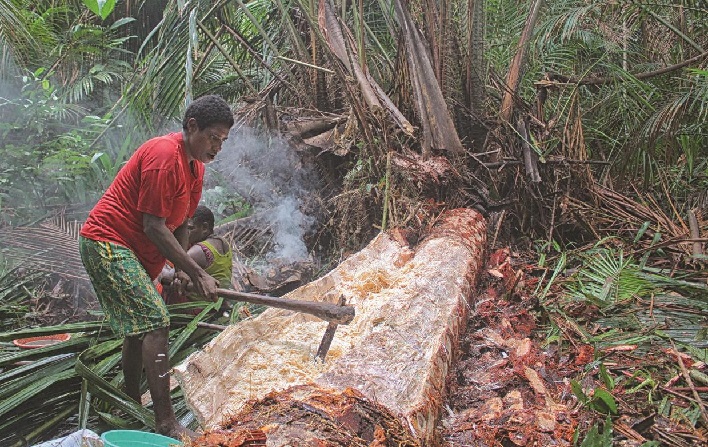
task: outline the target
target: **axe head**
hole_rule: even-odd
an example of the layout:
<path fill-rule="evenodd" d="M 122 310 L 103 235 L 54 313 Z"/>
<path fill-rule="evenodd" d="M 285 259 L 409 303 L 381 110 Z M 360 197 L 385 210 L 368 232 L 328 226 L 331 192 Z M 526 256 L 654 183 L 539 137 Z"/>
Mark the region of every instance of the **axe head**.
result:
<path fill-rule="evenodd" d="M 315 360 L 318 360 L 324 363 L 326 355 L 330 347 L 335 333 L 338 326 L 338 322 L 330 321 L 326 329 L 315 356 Z M 345 299 L 341 294 L 337 303 L 339 306 L 343 306 L 346 304 Z"/>

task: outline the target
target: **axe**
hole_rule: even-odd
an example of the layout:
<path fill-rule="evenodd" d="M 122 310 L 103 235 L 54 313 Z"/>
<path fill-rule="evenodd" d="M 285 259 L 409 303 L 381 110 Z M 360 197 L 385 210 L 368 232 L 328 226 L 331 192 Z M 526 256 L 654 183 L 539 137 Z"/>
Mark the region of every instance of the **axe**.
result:
<path fill-rule="evenodd" d="M 227 300 L 234 301 L 241 301 L 305 313 L 313 315 L 323 320 L 340 324 L 347 324 L 352 321 L 355 315 L 355 309 L 351 306 L 346 306 L 325 302 L 319 302 L 289 299 L 236 291 L 231 289 L 217 288 L 217 295 Z M 162 284 L 169 284 L 171 281 L 167 278 L 161 278 Z M 191 282 L 186 288 L 187 291 L 194 291 Z"/>
<path fill-rule="evenodd" d="M 349 324 L 353 319 L 355 315 L 355 311 L 354 307 L 345 305 L 345 300 L 343 296 L 340 296 L 338 304 L 289 299 L 236 291 L 229 289 L 217 288 L 217 295 L 228 300 L 241 301 L 289 310 L 298 312 L 307 313 L 329 322 L 314 359 L 323 362 L 329 349 L 338 325 L 341 324 Z M 211 329 L 217 329 L 216 325 L 207 325 Z"/>
<path fill-rule="evenodd" d="M 219 288 L 217 288 L 217 294 L 227 300 L 242 301 L 310 314 L 334 324 L 349 324 L 355 316 L 355 311 L 354 307 L 324 302 L 317 302 L 301 300 L 296 300 L 278 297 L 274 297 Z"/>
<path fill-rule="evenodd" d="M 355 312 L 354 307 L 345 305 L 345 301 L 344 297 L 340 295 L 338 304 L 297 300 L 265 296 L 256 294 L 235 291 L 227 289 L 217 289 L 217 294 L 225 299 L 243 301 L 300 312 L 308 313 L 329 322 L 315 356 L 315 360 L 324 363 L 326 355 L 329 349 L 339 323 L 340 324 L 349 324 L 355 316 Z"/>

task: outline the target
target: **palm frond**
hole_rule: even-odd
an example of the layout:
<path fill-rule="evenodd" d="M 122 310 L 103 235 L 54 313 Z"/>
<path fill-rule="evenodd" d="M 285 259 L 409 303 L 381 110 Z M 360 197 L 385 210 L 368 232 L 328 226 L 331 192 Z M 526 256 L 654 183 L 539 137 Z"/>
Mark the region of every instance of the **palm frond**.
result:
<path fill-rule="evenodd" d="M 26 337 L 64 332 L 72 334 L 69 341 L 36 349 L 20 350 L 12 344 L 0 345 L 0 380 L 3 384 L 0 397 L 0 444 L 14 446 L 49 438 L 57 433 L 60 423 L 67 424 L 66 416 L 79 413 L 79 420 L 87 421 L 94 428 L 99 422 L 110 428 L 130 428 L 137 429 L 154 428 L 154 417 L 151 409 L 131 400 L 122 392 L 123 376 L 120 367 L 122 340 L 117 340 L 102 320 L 0 333 L 0 342 Z M 187 321 L 186 326 L 179 325 L 170 331 L 170 360 L 174 365 L 216 336 L 215 332 L 197 332 L 199 323 L 215 316 L 219 303 L 198 303 L 196 304 L 169 306 L 174 322 Z M 187 406 L 180 389 L 171 392 L 175 410 L 179 419 L 194 426 L 195 421 Z M 90 406 L 80 406 L 81 399 L 88 397 L 82 390 L 82 382 L 86 384 L 90 397 Z M 197 316 L 185 313 L 196 305 L 204 306 L 204 310 Z M 140 389 L 147 390 L 147 385 L 144 379 Z"/>
<path fill-rule="evenodd" d="M 571 298 L 582 301 L 589 301 L 601 307 L 605 307 L 626 301 L 635 297 L 642 297 L 656 288 L 644 277 L 640 273 L 640 268 L 631 257 L 626 257 L 622 250 L 607 249 L 601 248 L 592 251 L 583 256 L 583 264 L 577 273 L 573 276 L 573 280 L 565 285 Z"/>
<path fill-rule="evenodd" d="M 486 22 L 487 31 L 486 46 L 487 44 L 486 56 L 494 70 L 499 73 L 503 73 L 506 71 L 515 51 L 515 47 L 517 43 L 524 25 L 527 14 L 527 8 L 519 8 L 516 2 L 504 0 L 486 1 Z"/>
<path fill-rule="evenodd" d="M 26 16 L 16 5 L 12 0 L 0 0 L 0 52 L 3 56 L 0 60 L 0 77 L 6 80 L 8 76 L 15 72 L 16 68 L 22 66 L 27 62 L 25 59 L 28 53 L 33 53 L 38 51 L 38 46 L 31 32 Z"/>
<path fill-rule="evenodd" d="M 37 226 L 25 227 L 5 227 L 0 230 L 0 241 L 6 254 L 12 252 L 15 259 L 22 260 L 25 264 L 39 270 L 60 274 L 66 277 L 86 281 L 88 279 L 79 256 L 78 240 L 75 235 L 69 234 L 62 229 L 47 222 L 45 222 Z"/>
<path fill-rule="evenodd" d="M 217 15 L 212 12 L 214 7 L 211 1 L 201 0 L 196 2 L 191 2 L 185 7 L 185 11 L 178 11 L 175 5 L 168 6 L 158 32 L 159 43 L 145 58 L 145 63 L 141 70 L 143 72 L 133 97 L 137 104 L 151 105 L 145 109 L 152 109 L 167 116 L 176 117 L 183 106 L 186 92 L 186 82 L 184 72 L 186 53 L 189 43 L 188 22 L 191 11 L 196 11 L 197 26 L 201 29 L 198 41 L 199 48 L 193 50 L 198 54 L 215 39 L 204 37 L 206 32 L 215 35 L 215 29 L 221 25 L 220 16 L 226 23 L 248 39 L 254 49 L 275 55 L 279 51 L 259 22 L 269 20 L 275 7 L 271 2 L 258 1 L 249 3 L 242 8 L 233 2 L 221 6 Z M 217 42 L 218 49 L 214 49 L 204 56 L 208 59 L 199 65 L 199 71 L 193 81 L 194 96 L 198 96 L 211 90 L 214 84 L 210 81 L 215 78 L 222 79 L 229 70 L 245 73 L 254 62 L 252 58 L 247 58 L 248 52 L 238 45 L 234 45 L 224 38 Z M 254 76 L 239 75 L 241 83 L 234 96 L 225 99 L 235 101 L 241 94 L 248 93 L 247 83 L 252 83 L 259 89 L 264 87 L 272 79 L 268 70 L 256 70 Z"/>
<path fill-rule="evenodd" d="M 0 251 L 0 323 L 3 328 L 10 329 L 20 327 L 25 324 L 24 317 L 29 311 L 29 306 L 28 302 L 32 295 L 31 290 L 35 288 L 35 285 L 43 280 L 41 272 L 29 270 L 21 274 L 20 269 L 11 262 L 4 258 L 2 251 Z M 0 341 L 8 341 L 1 338 Z"/>

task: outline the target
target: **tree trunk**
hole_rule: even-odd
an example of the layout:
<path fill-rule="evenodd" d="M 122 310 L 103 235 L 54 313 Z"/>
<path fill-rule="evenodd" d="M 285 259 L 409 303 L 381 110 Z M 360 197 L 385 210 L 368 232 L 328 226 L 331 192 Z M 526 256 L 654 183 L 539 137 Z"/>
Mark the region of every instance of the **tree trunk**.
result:
<path fill-rule="evenodd" d="M 513 59 L 506 81 L 506 89 L 500 110 L 500 118 L 505 122 L 510 122 L 514 106 L 514 99 L 516 96 L 522 73 L 523 66 L 525 62 L 526 49 L 533 34 L 533 32 L 543 0 L 535 0 L 532 5 L 519 41 L 516 54 Z"/>
<path fill-rule="evenodd" d="M 134 17 L 136 20 L 123 29 L 126 37 L 131 36 L 136 36 L 128 40 L 126 44 L 128 50 L 136 54 L 145 39 L 161 21 L 163 17 L 163 12 L 168 2 L 167 0 L 155 0 L 147 2 L 133 1 L 128 0 L 122 3 L 122 9 L 119 5 L 114 9 L 108 22 L 111 23 L 119 19 L 126 17 Z M 156 38 L 153 38 L 153 44 L 157 42 Z"/>
<path fill-rule="evenodd" d="M 397 108 L 368 72 L 365 66 L 360 66 L 358 61 L 354 54 L 351 44 L 353 40 L 350 30 L 340 23 L 331 4 L 326 0 L 320 0 L 318 21 L 332 53 L 340 60 L 347 70 L 357 81 L 361 94 L 370 110 L 384 109 L 403 132 L 409 135 L 413 135 L 413 127 Z"/>
<path fill-rule="evenodd" d="M 430 56 L 416 25 L 410 15 L 407 4 L 399 0 L 395 0 L 394 4 L 397 18 L 403 34 L 403 42 L 416 105 L 423 130 L 422 153 L 425 158 L 431 156 L 434 149 L 460 153 L 464 151 L 434 71 Z"/>
<path fill-rule="evenodd" d="M 445 9 L 445 1 L 441 2 L 439 6 L 437 0 L 424 0 L 422 7 L 426 32 L 433 70 L 438 81 L 439 86 L 443 89 L 443 62 L 445 53 L 443 49 L 444 45 L 444 29 L 445 25 L 443 17 L 443 12 Z"/>
<path fill-rule="evenodd" d="M 197 445 L 218 445 L 212 435 L 226 434 L 231 441 L 244 434 L 242 430 L 261 431 L 269 446 L 300 445 L 352 446 L 391 445 L 429 445 L 434 442 L 444 396 L 447 373 L 456 358 L 459 338 L 467 320 L 471 295 L 485 245 L 486 224 L 482 217 L 473 210 L 460 209 L 447 212 L 420 244 L 412 248 L 406 244 L 401 232 L 381 233 L 365 249 L 346 260 L 329 274 L 286 295 L 290 299 L 337 302 L 341 296 L 356 309 L 356 317 L 349 325 L 339 325 L 324 363 L 312 359 L 328 324 L 311 316 L 271 308 L 254 319 L 228 328 L 202 351 L 191 356 L 175 370 L 189 404 L 200 423 L 210 431 Z"/>
<path fill-rule="evenodd" d="M 482 121 L 486 99 L 486 89 L 487 67 L 486 60 L 484 56 L 485 46 L 484 32 L 485 28 L 485 0 L 468 0 L 468 20 L 470 24 L 468 44 L 469 54 L 466 63 L 466 94 L 469 99 L 469 108 L 472 112 L 474 120 L 470 127 L 473 142 L 476 146 L 481 148 L 486 138 L 486 127 Z"/>

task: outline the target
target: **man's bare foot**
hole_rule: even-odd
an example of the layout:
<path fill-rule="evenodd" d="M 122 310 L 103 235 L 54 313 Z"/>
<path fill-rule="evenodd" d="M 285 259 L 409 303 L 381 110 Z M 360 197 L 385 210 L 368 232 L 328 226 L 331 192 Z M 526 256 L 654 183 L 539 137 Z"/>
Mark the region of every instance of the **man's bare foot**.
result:
<path fill-rule="evenodd" d="M 196 439 L 199 435 L 199 434 L 177 423 L 171 425 L 162 427 L 158 427 L 157 432 L 163 435 L 168 436 L 181 441 L 192 441 Z"/>

